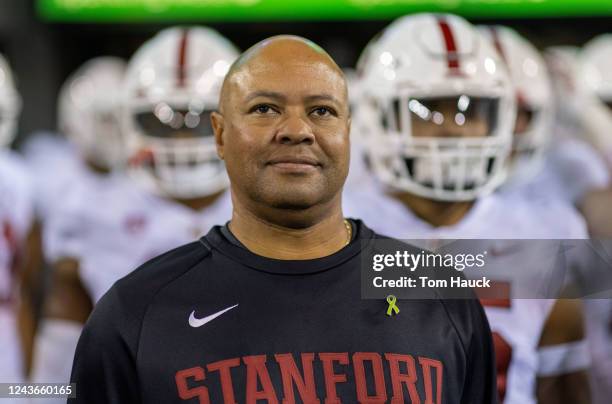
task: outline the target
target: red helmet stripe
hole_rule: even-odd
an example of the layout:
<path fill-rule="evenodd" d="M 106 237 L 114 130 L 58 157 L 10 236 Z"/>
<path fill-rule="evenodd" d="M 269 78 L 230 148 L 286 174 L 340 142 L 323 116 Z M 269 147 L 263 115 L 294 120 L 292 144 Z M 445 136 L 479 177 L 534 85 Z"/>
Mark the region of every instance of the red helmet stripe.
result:
<path fill-rule="evenodd" d="M 188 41 L 188 36 L 189 30 L 185 29 L 182 34 L 179 46 L 178 60 L 177 75 L 177 85 L 180 87 L 184 87 L 186 78 L 186 57 Z"/>
<path fill-rule="evenodd" d="M 453 73 L 459 73 L 460 67 L 460 62 L 455 40 L 453 33 L 445 18 L 438 18 L 438 24 L 442 33 L 447 53 L 447 61 L 449 70 Z"/>

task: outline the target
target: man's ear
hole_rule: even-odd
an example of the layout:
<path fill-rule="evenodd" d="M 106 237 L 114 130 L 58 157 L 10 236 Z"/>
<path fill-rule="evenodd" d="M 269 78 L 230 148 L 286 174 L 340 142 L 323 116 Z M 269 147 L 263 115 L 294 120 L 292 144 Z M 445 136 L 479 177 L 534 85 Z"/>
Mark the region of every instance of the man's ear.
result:
<path fill-rule="evenodd" d="M 220 159 L 224 159 L 224 125 L 225 127 L 224 116 L 219 112 L 215 111 L 210 114 L 211 123 L 215 138 L 215 142 L 218 155 Z"/>

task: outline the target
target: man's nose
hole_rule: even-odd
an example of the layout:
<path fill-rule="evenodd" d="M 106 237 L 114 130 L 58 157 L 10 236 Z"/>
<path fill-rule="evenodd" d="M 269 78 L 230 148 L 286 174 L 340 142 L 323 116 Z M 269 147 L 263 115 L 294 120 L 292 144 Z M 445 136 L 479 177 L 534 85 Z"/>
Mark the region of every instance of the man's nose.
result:
<path fill-rule="evenodd" d="M 282 144 L 297 144 L 304 143 L 309 145 L 314 143 L 315 137 L 312 128 L 308 123 L 307 118 L 297 114 L 291 114 L 286 117 L 277 131 L 276 140 Z"/>

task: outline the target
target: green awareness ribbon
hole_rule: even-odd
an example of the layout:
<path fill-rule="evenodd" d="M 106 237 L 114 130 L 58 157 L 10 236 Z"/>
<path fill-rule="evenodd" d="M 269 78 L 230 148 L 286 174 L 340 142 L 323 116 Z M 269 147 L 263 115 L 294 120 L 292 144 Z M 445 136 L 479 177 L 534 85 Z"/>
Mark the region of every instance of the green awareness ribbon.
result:
<path fill-rule="evenodd" d="M 393 311 L 396 315 L 397 315 L 400 311 L 396 304 L 397 298 L 393 295 L 389 295 L 386 299 L 386 300 L 389 305 L 386 315 L 391 316 Z"/>

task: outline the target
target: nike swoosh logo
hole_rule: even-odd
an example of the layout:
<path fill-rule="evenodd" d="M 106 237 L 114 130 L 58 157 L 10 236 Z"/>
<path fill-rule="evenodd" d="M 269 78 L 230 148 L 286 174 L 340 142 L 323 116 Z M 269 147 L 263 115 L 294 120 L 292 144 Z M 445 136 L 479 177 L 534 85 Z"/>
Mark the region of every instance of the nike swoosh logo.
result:
<path fill-rule="evenodd" d="M 210 315 L 203 318 L 199 319 L 195 317 L 195 310 L 190 314 L 189 319 L 189 325 L 194 328 L 197 328 L 202 326 L 220 316 L 226 312 L 238 306 L 238 304 L 227 308 L 216 313 Z"/>

